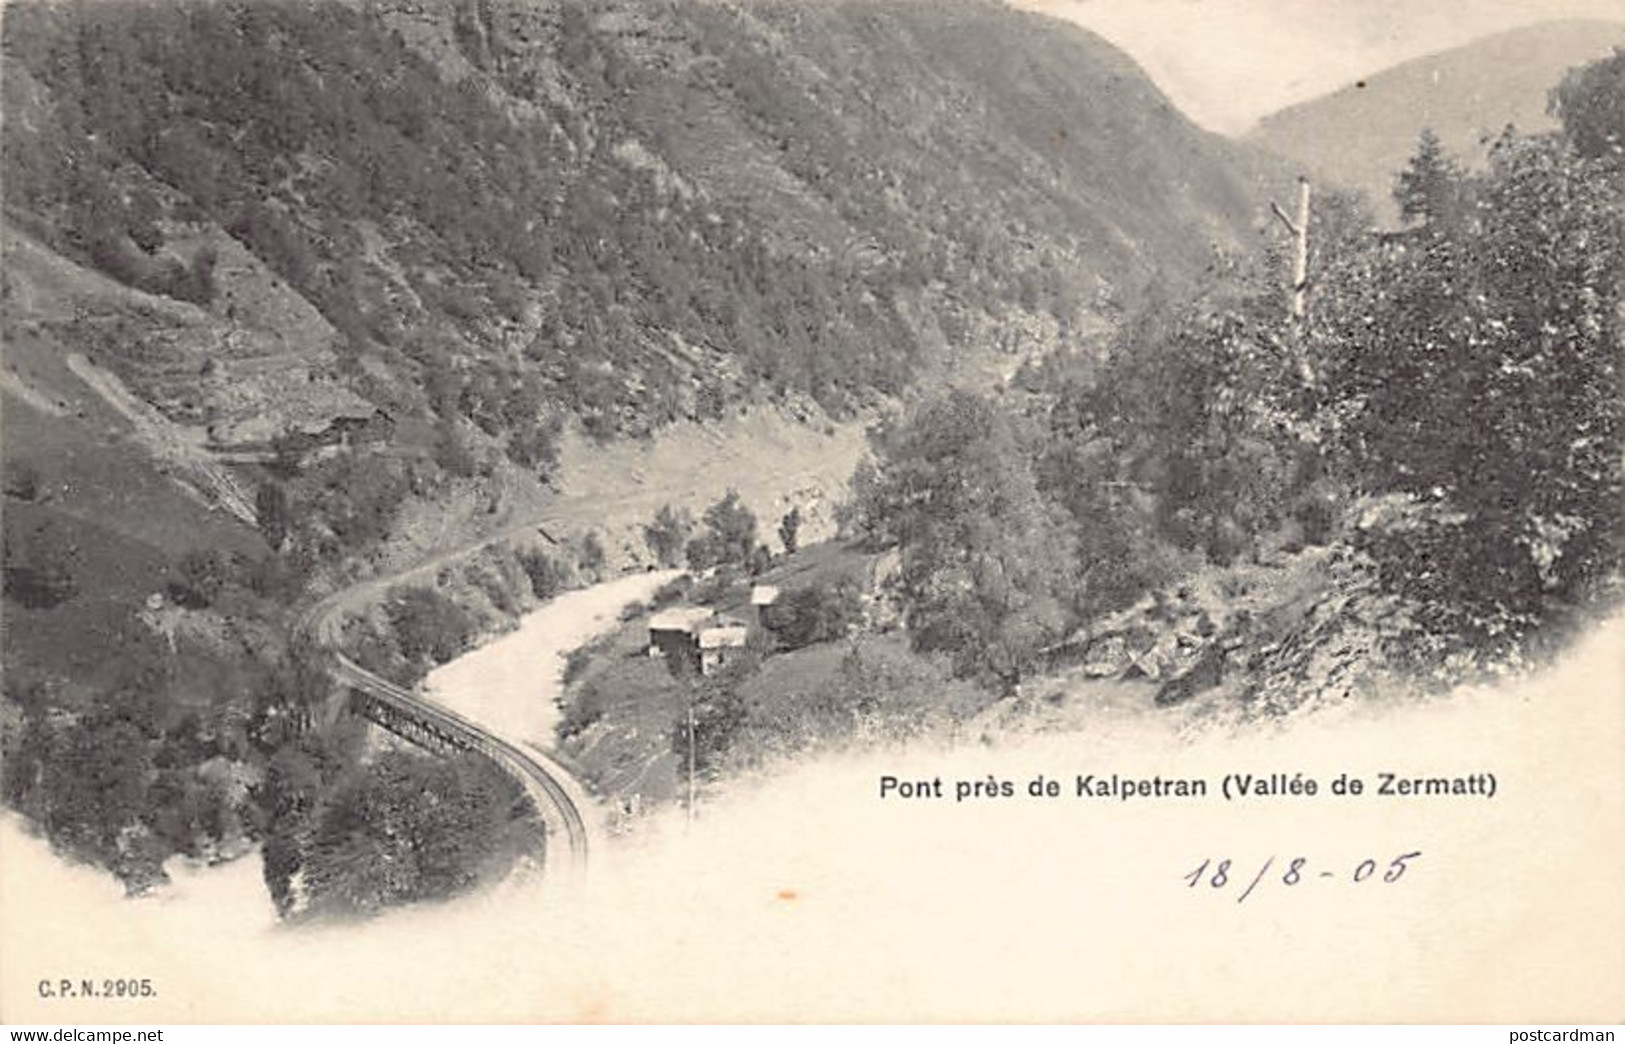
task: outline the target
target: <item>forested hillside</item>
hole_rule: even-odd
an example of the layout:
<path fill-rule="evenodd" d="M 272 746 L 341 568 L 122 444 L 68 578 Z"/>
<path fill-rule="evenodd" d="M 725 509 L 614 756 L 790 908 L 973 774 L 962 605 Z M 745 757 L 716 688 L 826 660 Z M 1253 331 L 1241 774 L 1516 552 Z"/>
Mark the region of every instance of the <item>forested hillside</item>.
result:
<path fill-rule="evenodd" d="M 1180 703 L 1204 693 L 1227 695 L 1226 713 L 1279 714 L 1347 697 L 1497 675 L 1537 662 L 1619 600 L 1625 548 L 1625 107 L 1625 51 L 1569 73 L 1552 90 L 1558 131 L 1500 138 L 1484 172 L 1470 172 L 1429 141 L 1396 176 L 1396 202 L 1413 226 L 1400 234 L 1377 234 L 1359 200 L 1323 193 L 1313 210 L 1306 316 L 1291 316 L 1284 259 L 1271 253 L 1218 271 L 1198 295 L 1155 302 L 1121 328 L 1104 369 L 1081 373 L 1058 358 L 1022 376 L 1025 400 L 960 393 L 922 405 L 879 438 L 877 466 L 856 483 L 858 531 L 900 555 L 899 596 L 913 646 L 951 654 L 960 673 L 1014 689 L 1069 658 L 1097 676 L 1122 672 L 1157 680 L 1157 702 Z"/>
<path fill-rule="evenodd" d="M 929 385 L 979 385 L 1055 348 L 1088 354 L 1147 286 L 1184 287 L 1216 247 L 1246 245 L 1266 190 L 1249 155 L 1191 126 L 1125 57 L 1086 32 L 980 0 L 829 3 L 595 0 L 330 3 L 193 2 L 24 3 L 0 17 L 4 218 L 5 673 L 3 794 L 67 852 L 113 870 L 138 890 L 162 879 L 167 857 L 227 858 L 263 841 L 283 910 L 350 911 L 452 891 L 524 854 L 505 827 L 529 814 L 510 803 L 486 818 L 468 811 L 501 789 L 465 764 L 446 772 L 423 757 L 364 763 L 367 746 L 299 637 L 301 613 L 317 596 L 398 567 L 423 549 L 526 527 L 548 501 L 566 428 L 603 440 L 641 436 L 679 419 L 708 422 L 766 402 L 821 425 Z M 574 534 L 564 549 L 497 548 L 452 577 L 461 601 L 408 585 L 376 607 L 378 660 L 410 678 L 576 577 L 597 577 L 606 563 L 596 534 Z M 357 879 L 376 846 L 401 838 L 399 788 L 430 789 L 465 862 L 449 866 L 426 849 L 385 882 Z M 364 837 L 328 827 L 364 822 Z"/>
<path fill-rule="evenodd" d="M 854 475 L 843 543 L 769 562 L 717 504 L 687 546 L 690 564 L 720 566 L 702 582 L 681 581 L 656 594 L 654 608 L 684 600 L 744 618 L 759 583 L 776 587 L 763 638 L 720 670 L 692 678 L 642 656 L 649 621 L 634 611 L 623 633 L 574 659 L 562 739 L 605 792 L 625 798 L 679 794 L 685 770 L 711 781 L 788 757 L 899 739 L 998 741 L 1014 731 L 1064 729 L 1084 743 L 1127 722 L 1227 737 L 1334 709 L 1406 704 L 1541 668 L 1621 603 L 1625 580 L 1625 53 L 1568 72 L 1553 85 L 1554 132 L 1500 137 L 1484 171 L 1470 171 L 1428 138 L 1395 174 L 1395 203 L 1412 227 L 1382 233 L 1359 197 L 1323 191 L 1313 197 L 1303 311 L 1295 313 L 1286 252 L 1271 249 L 1217 263 L 1195 291 L 1154 293 L 1116 329 L 1105 359 L 1055 352 L 992 394 L 959 387 L 924 396 L 871 433 L 874 455 Z M 672 563 L 696 521 L 665 511 L 647 529 L 650 548 Z"/>
<path fill-rule="evenodd" d="M 599 434 L 645 431 L 677 416 L 712 416 L 740 397 L 803 392 L 836 412 L 905 386 L 932 345 L 952 355 L 996 347 L 1017 353 L 1098 328 L 1101 314 L 1133 298 L 1156 271 L 1186 276 L 1204 263 L 1207 244 L 1241 241 L 1260 201 L 1226 145 L 1192 128 L 1126 58 L 1087 33 L 975 0 L 947 4 L 652 4 L 591 0 L 531 5 L 449 0 L 442 4 L 16 4 L 5 17 L 7 214 L 50 246 L 134 286 L 231 315 L 214 274 L 227 235 L 318 311 L 347 385 L 376 402 L 477 428 L 523 466 L 545 461 L 551 423 L 573 416 Z M 179 357 L 186 351 L 145 330 L 132 350 Z M 147 377 L 169 359 L 122 360 Z"/>

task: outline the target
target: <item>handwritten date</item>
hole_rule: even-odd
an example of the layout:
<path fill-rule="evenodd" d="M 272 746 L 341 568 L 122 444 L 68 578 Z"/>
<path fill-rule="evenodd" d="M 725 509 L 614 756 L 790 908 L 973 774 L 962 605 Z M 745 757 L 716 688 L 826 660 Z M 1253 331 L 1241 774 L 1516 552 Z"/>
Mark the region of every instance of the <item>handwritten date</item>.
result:
<path fill-rule="evenodd" d="M 1213 889 L 1223 889 L 1230 885 L 1248 881 L 1245 888 L 1236 899 L 1237 903 L 1244 902 L 1271 873 L 1272 868 L 1277 870 L 1279 884 L 1292 888 L 1307 880 L 1338 880 L 1364 883 L 1379 874 L 1383 884 L 1394 884 L 1402 879 L 1412 862 L 1422 856 L 1421 851 L 1412 851 L 1392 857 L 1384 868 L 1376 858 L 1366 858 L 1353 867 L 1351 872 L 1347 867 L 1330 868 L 1312 867 L 1307 857 L 1299 856 L 1287 862 L 1283 871 L 1277 865 L 1277 856 L 1270 856 L 1249 879 L 1238 873 L 1231 859 L 1204 859 L 1201 864 L 1182 878 L 1194 889 L 1204 884 Z"/>

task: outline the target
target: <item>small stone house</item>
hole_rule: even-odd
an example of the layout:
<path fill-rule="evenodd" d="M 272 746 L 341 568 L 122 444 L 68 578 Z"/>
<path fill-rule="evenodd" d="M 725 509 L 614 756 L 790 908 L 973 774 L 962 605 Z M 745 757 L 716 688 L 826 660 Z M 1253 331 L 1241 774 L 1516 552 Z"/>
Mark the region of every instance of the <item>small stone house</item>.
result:
<path fill-rule="evenodd" d="M 664 658 L 674 673 L 687 669 L 708 676 L 724 667 L 738 657 L 748 642 L 749 624 L 734 618 L 715 614 L 712 610 L 698 607 L 672 607 L 656 614 L 650 619 L 648 652 L 651 657 Z"/>
<path fill-rule="evenodd" d="M 717 616 L 707 624 L 702 626 L 697 635 L 699 670 L 702 675 L 710 675 L 723 668 L 739 656 L 747 644 L 749 629 L 747 623 L 725 616 Z"/>
<path fill-rule="evenodd" d="M 780 587 L 769 585 L 755 585 L 751 592 L 751 604 L 755 617 L 755 622 L 758 627 L 771 630 L 775 625 L 775 615 L 781 594 Z"/>
<path fill-rule="evenodd" d="M 677 606 L 663 610 L 651 616 L 649 624 L 649 641 L 648 652 L 651 657 L 664 658 L 675 673 L 683 663 L 697 671 L 699 667 L 697 632 L 701 625 L 714 615 L 711 610 L 698 607 Z"/>

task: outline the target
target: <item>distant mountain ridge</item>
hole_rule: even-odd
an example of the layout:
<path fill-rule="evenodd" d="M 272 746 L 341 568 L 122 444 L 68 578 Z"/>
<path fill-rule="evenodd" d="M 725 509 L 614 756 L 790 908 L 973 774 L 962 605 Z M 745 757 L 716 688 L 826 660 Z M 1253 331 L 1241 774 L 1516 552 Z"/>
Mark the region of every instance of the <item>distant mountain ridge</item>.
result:
<path fill-rule="evenodd" d="M 1489 146 L 1509 123 L 1526 132 L 1539 132 L 1556 125 L 1546 112 L 1547 94 L 1570 68 L 1607 55 L 1612 47 L 1625 47 L 1625 21 L 1574 20 L 1542 23 L 1489 36 L 1457 48 L 1401 63 L 1325 96 L 1288 107 L 1263 119 L 1244 139 L 1298 163 L 1332 182 L 1367 193 L 1382 218 L 1397 222 L 1397 210 L 1390 196 L 1394 177 L 1414 151 L 1422 129 L 1431 128 L 1450 152 L 1470 166 L 1481 164 Z"/>

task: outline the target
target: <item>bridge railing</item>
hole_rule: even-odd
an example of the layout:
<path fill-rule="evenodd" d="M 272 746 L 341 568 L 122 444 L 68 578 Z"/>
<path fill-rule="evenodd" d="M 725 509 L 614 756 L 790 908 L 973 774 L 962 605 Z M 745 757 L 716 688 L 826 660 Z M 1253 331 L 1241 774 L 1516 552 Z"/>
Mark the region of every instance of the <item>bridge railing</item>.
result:
<path fill-rule="evenodd" d="M 333 652 L 339 678 L 367 700 L 388 708 L 445 742 L 481 754 L 528 791 L 536 790 L 556 812 L 574 862 L 579 866 L 585 864 L 588 839 L 585 824 L 573 800 L 548 769 L 518 747 L 450 709 L 428 703 L 408 690 L 374 674 L 340 653 Z M 409 741 L 424 745 L 419 738 L 397 732 Z M 537 801 L 539 814 L 546 818 L 548 810 Z M 386 728 L 391 728 L 387 722 L 379 721 Z"/>

